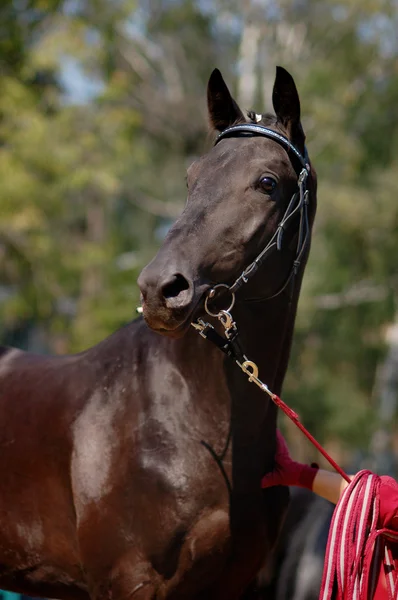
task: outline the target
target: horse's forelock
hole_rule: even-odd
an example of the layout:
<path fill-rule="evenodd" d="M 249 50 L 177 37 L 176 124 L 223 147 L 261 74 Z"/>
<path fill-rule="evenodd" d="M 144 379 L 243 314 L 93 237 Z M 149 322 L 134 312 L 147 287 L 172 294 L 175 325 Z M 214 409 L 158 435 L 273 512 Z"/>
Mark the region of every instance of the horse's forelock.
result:
<path fill-rule="evenodd" d="M 249 111 L 248 110 L 247 115 L 249 119 L 252 123 L 260 123 L 265 126 L 276 126 L 277 124 L 277 117 L 271 113 L 257 113 L 254 111 Z M 261 120 L 259 121 L 257 116 L 261 116 Z"/>

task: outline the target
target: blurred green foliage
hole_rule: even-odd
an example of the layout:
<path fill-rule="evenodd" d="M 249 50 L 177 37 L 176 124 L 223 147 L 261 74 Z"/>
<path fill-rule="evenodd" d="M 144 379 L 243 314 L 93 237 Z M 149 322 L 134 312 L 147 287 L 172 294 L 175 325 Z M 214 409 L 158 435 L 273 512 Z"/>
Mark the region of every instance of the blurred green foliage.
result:
<path fill-rule="evenodd" d="M 365 448 L 379 423 L 379 399 L 374 379 L 387 354 L 386 330 L 396 321 L 398 229 L 398 46 L 396 37 L 398 14 L 396 4 L 380 0 L 314 0 L 247 2 L 172 0 L 3 0 L 0 11 L 0 328 L 3 341 L 39 350 L 61 352 L 78 351 L 96 342 L 132 318 L 138 301 L 137 274 L 158 247 L 163 232 L 185 203 L 185 167 L 208 147 L 205 89 L 210 71 L 218 65 L 245 109 L 269 110 L 275 64 L 281 64 L 291 71 L 299 88 L 309 151 L 319 177 L 319 207 L 311 255 L 302 292 L 290 368 L 284 391 L 286 400 L 299 409 L 306 424 L 322 439 L 341 438 L 349 445 Z"/>

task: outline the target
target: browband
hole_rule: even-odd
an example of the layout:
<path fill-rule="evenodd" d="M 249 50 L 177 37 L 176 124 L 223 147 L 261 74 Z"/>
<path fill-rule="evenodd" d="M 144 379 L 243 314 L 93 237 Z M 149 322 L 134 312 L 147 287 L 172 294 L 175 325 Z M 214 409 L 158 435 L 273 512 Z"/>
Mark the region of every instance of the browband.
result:
<path fill-rule="evenodd" d="M 242 133 L 246 133 L 254 135 L 261 135 L 272 139 L 284 146 L 287 150 L 292 152 L 300 162 L 301 166 L 306 169 L 309 174 L 310 168 L 307 150 L 305 147 L 305 155 L 303 156 L 297 148 L 284 136 L 264 126 L 252 123 L 247 123 L 245 124 L 239 124 L 229 127 L 220 133 L 216 138 L 215 145 L 224 138 L 229 137 L 233 137 L 237 134 Z"/>

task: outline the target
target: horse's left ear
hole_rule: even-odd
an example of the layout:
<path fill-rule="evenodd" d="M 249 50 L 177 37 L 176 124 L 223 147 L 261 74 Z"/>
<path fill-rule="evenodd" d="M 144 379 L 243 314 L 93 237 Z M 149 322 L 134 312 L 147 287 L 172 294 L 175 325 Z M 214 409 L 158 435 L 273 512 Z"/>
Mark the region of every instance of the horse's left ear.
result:
<path fill-rule="evenodd" d="M 214 69 L 211 75 L 208 83 L 207 94 L 208 107 L 210 122 L 213 128 L 221 132 L 228 127 L 241 122 L 245 122 L 246 120 L 238 105 L 232 97 L 219 69 Z"/>
<path fill-rule="evenodd" d="M 276 69 L 276 77 L 274 85 L 272 98 L 274 110 L 278 120 L 286 130 L 292 142 L 296 144 L 302 152 L 304 150 L 305 136 L 300 120 L 300 101 L 296 86 L 292 76 L 283 68 L 279 66 Z"/>

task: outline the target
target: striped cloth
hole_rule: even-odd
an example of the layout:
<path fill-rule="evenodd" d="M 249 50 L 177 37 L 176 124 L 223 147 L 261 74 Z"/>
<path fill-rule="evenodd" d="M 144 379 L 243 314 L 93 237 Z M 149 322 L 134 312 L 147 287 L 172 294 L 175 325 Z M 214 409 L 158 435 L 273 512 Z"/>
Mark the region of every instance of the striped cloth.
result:
<path fill-rule="evenodd" d="M 381 478 L 369 471 L 363 470 L 358 473 L 344 492 L 334 512 L 327 545 L 322 583 L 319 600 L 398 600 L 398 586 L 397 577 L 398 561 L 394 560 L 393 550 L 397 548 L 398 533 L 392 529 L 380 528 L 379 510 L 380 504 L 379 494 Z"/>

